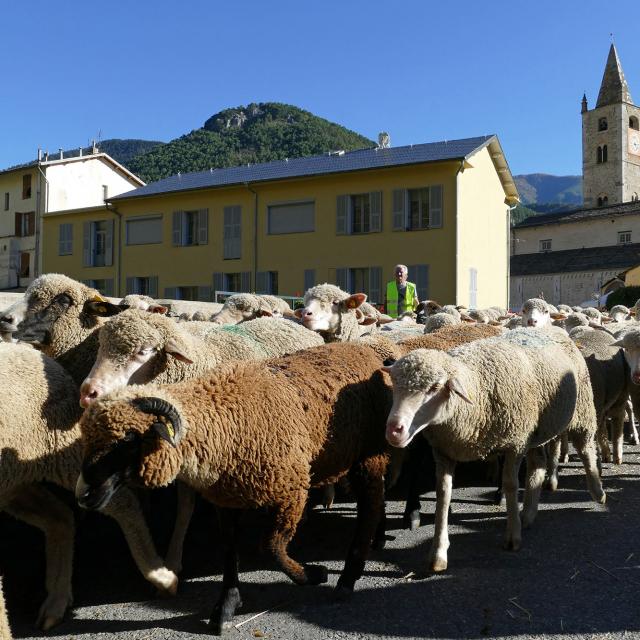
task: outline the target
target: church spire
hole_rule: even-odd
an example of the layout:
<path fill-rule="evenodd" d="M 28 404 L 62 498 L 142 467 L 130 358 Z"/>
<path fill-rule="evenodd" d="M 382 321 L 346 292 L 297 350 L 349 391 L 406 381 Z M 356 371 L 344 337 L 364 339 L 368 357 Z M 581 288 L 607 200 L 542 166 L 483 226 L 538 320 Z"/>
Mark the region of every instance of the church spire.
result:
<path fill-rule="evenodd" d="M 615 45 L 611 44 L 605 69 L 597 101 L 596 108 L 611 104 L 622 103 L 633 103 L 623 71 L 620 63 Z"/>

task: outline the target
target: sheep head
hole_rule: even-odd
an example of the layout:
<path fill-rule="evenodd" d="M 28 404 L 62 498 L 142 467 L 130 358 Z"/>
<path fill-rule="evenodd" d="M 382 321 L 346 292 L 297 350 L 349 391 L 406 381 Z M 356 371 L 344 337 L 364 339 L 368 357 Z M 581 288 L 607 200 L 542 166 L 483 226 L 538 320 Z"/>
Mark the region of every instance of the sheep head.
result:
<path fill-rule="evenodd" d="M 351 295 L 334 285 L 322 284 L 311 288 L 304 294 L 304 308 L 296 310 L 296 314 L 301 320 L 305 327 L 314 331 L 334 334 L 339 331 L 342 323 L 342 314 L 354 314 L 357 321 L 363 318 L 356 316 L 356 310 L 366 301 L 367 297 L 364 293 L 358 293 Z"/>

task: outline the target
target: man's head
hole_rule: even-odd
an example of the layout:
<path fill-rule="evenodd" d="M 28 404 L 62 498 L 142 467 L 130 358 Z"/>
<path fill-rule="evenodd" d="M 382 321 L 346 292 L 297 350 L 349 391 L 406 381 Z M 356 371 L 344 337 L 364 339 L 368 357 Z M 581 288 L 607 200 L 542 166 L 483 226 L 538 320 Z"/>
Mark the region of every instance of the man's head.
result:
<path fill-rule="evenodd" d="M 397 285 L 401 285 L 407 282 L 408 270 L 407 265 L 399 264 L 394 267 L 394 275 Z"/>

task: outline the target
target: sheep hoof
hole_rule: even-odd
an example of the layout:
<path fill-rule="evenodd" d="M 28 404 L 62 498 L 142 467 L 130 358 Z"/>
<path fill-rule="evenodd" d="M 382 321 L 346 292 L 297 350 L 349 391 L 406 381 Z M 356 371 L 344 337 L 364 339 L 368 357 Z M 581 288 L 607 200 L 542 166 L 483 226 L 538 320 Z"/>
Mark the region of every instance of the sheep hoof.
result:
<path fill-rule="evenodd" d="M 526 529 L 530 528 L 535 520 L 536 514 L 529 515 L 525 512 L 523 512 L 522 517 L 522 527 Z"/>
<path fill-rule="evenodd" d="M 66 610 L 72 603 L 72 595 L 64 596 L 49 595 L 41 606 L 38 617 L 35 624 L 44 631 L 48 631 L 63 621 Z"/>
<path fill-rule="evenodd" d="M 549 491 L 553 492 L 557 490 L 558 486 L 558 478 L 556 477 L 552 477 L 548 478 L 545 484 L 545 488 Z"/>
<path fill-rule="evenodd" d="M 345 602 L 351 599 L 353 595 L 353 588 L 349 588 L 349 587 L 338 582 L 333 593 L 334 600 L 340 602 Z"/>
<path fill-rule="evenodd" d="M 493 504 L 497 506 L 501 505 L 504 495 L 501 489 L 500 489 L 495 492 L 493 500 Z"/>
<path fill-rule="evenodd" d="M 568 453 L 560 456 L 559 462 L 565 464 L 569 462 L 570 461 L 569 456 L 569 454 Z"/>
<path fill-rule="evenodd" d="M 442 572 L 446 570 L 448 566 L 448 562 L 446 558 L 440 556 L 436 556 L 432 561 L 430 566 L 433 572 Z"/>
<path fill-rule="evenodd" d="M 172 571 L 165 567 L 161 567 L 152 571 L 147 575 L 147 579 L 155 586 L 159 594 L 167 596 L 165 595 L 176 596 L 178 585 L 178 576 Z"/>
<path fill-rule="evenodd" d="M 226 630 L 230 629 L 233 625 L 232 620 L 236 613 L 243 605 L 238 587 L 224 590 L 214 608 L 209 621 L 208 626 L 214 635 L 221 635 Z"/>
<path fill-rule="evenodd" d="M 420 513 L 419 509 L 406 513 L 404 517 L 404 521 L 405 527 L 411 530 L 417 530 L 420 526 L 421 522 Z"/>
<path fill-rule="evenodd" d="M 622 457 L 615 456 L 613 460 L 613 463 L 617 465 L 621 465 L 622 463 Z"/>
<path fill-rule="evenodd" d="M 504 544 L 504 550 L 517 551 L 521 548 L 521 539 L 513 537 L 506 540 Z"/>
<path fill-rule="evenodd" d="M 326 566 L 320 565 L 304 565 L 304 568 L 307 579 L 307 584 L 314 585 L 325 584 L 328 580 L 328 571 Z"/>
<path fill-rule="evenodd" d="M 606 502 L 606 494 L 603 490 L 601 494 L 602 495 L 598 495 L 594 496 L 594 500 L 598 503 L 604 505 Z"/>

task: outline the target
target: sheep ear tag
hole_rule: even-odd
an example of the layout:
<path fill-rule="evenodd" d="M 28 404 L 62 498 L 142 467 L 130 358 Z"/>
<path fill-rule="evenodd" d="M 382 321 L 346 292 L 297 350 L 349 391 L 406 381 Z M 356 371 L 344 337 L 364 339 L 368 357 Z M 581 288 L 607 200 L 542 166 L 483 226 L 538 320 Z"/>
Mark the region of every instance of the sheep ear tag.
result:
<path fill-rule="evenodd" d="M 172 423 L 168 421 L 158 421 L 153 423 L 152 427 L 159 437 L 168 442 L 171 446 L 175 448 L 177 444 L 176 439 L 175 429 Z"/>
<path fill-rule="evenodd" d="M 454 393 L 461 397 L 466 403 L 472 404 L 472 400 L 468 396 L 464 388 L 457 378 L 454 377 L 449 379 L 446 383 L 446 387 L 449 391 L 449 393 Z"/>
<path fill-rule="evenodd" d="M 124 310 L 120 306 L 113 304 L 105 300 L 98 300 L 94 299 L 85 302 L 83 308 L 84 313 L 94 316 L 109 317 L 120 313 Z"/>

